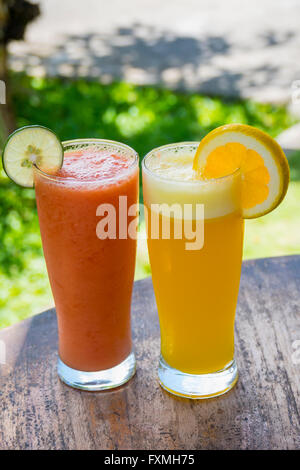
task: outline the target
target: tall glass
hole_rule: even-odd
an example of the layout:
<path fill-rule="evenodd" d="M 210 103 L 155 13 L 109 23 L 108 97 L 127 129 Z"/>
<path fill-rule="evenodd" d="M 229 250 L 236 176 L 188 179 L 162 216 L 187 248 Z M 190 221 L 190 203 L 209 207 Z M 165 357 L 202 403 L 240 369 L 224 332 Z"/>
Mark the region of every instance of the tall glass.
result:
<path fill-rule="evenodd" d="M 50 282 L 55 302 L 58 322 L 59 346 L 58 374 L 62 381 L 73 387 L 88 390 L 100 390 L 119 386 L 131 378 L 135 371 L 135 358 L 132 349 L 130 317 L 131 298 L 134 276 L 136 249 L 136 237 L 132 236 L 132 232 L 136 231 L 137 221 L 136 213 L 129 216 L 126 208 L 136 204 L 138 200 L 138 155 L 133 149 L 121 143 L 97 139 L 78 139 L 63 143 L 65 156 L 63 170 L 68 163 L 76 163 L 76 158 L 91 158 L 96 172 L 90 179 L 86 179 L 79 163 L 78 172 L 75 164 L 71 174 L 50 176 L 35 168 L 35 187 L 39 220 L 44 253 Z M 104 154 L 122 163 L 111 175 L 105 166 L 96 171 Z M 128 235 L 128 228 L 131 223 L 131 237 Z M 106 233 L 110 227 L 113 233 Z"/>
<path fill-rule="evenodd" d="M 161 353 L 158 373 L 161 386 L 173 394 L 191 398 L 206 398 L 216 396 L 224 393 L 233 387 L 237 380 L 237 369 L 234 357 L 234 324 L 241 270 L 244 223 L 241 214 L 241 176 L 239 170 L 228 176 L 217 179 L 203 181 L 186 177 L 192 174 L 191 162 L 198 146 L 195 142 L 167 145 L 153 150 L 143 159 L 143 187 L 149 254 L 161 332 Z M 173 171 L 166 174 L 158 169 L 164 168 L 160 161 L 172 161 Z M 175 167 L 179 161 L 188 163 L 186 171 L 183 164 L 180 175 Z"/>

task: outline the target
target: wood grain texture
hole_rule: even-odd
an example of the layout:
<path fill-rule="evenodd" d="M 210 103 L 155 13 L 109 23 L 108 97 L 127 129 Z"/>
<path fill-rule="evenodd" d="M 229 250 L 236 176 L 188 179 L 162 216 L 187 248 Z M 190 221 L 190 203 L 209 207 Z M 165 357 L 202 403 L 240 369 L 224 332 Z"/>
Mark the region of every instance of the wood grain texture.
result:
<path fill-rule="evenodd" d="M 156 371 L 159 353 L 159 329 L 151 278 L 136 282 L 133 299 L 133 326 L 135 347 L 137 355 L 137 374 L 128 384 L 114 391 L 93 393 L 74 390 L 61 383 L 56 375 L 57 343 L 57 332 L 55 311 L 48 311 L 0 332 L 0 339 L 5 341 L 7 346 L 7 364 L 0 367 L 0 449 L 232 449 L 300 449 L 300 366 L 293 358 L 293 342 L 300 339 L 300 255 L 244 262 L 236 324 L 236 355 L 240 376 L 237 386 L 230 392 L 222 397 L 201 401 L 194 401 L 173 397 L 159 387 L 156 376 Z"/>

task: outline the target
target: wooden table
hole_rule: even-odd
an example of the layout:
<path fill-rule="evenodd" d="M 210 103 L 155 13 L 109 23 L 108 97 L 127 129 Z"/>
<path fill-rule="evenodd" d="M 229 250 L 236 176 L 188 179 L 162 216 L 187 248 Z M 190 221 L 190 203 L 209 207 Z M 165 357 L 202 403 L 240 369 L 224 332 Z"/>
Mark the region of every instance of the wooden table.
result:
<path fill-rule="evenodd" d="M 244 262 L 236 325 L 236 355 L 240 376 L 237 386 L 230 392 L 222 397 L 201 401 L 194 401 L 171 396 L 158 386 L 156 371 L 159 353 L 159 329 L 151 278 L 136 282 L 133 299 L 133 326 L 137 363 L 137 374 L 128 384 L 114 391 L 93 393 L 74 390 L 61 383 L 56 375 L 57 345 L 57 329 L 54 309 L 50 310 L 0 332 L 0 339 L 6 341 L 7 363 L 0 366 L 0 449 L 233 449 L 296 449 L 300 447 L 300 255 Z"/>

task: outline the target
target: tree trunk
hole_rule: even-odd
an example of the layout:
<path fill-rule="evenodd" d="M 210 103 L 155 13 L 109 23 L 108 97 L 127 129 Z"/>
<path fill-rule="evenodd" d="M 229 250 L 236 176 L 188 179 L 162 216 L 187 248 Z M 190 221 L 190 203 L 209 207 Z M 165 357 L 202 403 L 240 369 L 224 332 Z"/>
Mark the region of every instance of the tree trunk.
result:
<path fill-rule="evenodd" d="M 0 80 L 4 83 L 5 95 L 5 104 L 0 104 L 0 144 L 2 147 L 2 144 L 10 133 L 15 129 L 16 125 L 12 104 L 9 82 L 7 75 L 7 53 L 6 42 L 4 39 L 4 35 L 5 27 L 7 23 L 9 16 L 7 5 L 5 0 L 0 0 Z M 3 89 L 3 85 L 1 85 L 1 89 Z M 1 95 L 1 99 L 3 98 Z"/>

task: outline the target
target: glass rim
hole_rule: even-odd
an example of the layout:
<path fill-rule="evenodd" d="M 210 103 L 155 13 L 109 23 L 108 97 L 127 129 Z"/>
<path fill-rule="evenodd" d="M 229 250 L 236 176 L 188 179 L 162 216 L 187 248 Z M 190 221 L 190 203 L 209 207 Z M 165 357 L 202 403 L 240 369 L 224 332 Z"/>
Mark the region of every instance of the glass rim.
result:
<path fill-rule="evenodd" d="M 241 168 L 237 168 L 232 172 L 226 175 L 220 177 L 207 179 L 208 180 L 192 180 L 174 179 L 158 174 L 154 171 L 147 167 L 146 161 L 154 152 L 174 147 L 187 146 L 193 146 L 198 147 L 200 142 L 198 141 L 184 141 L 170 144 L 166 144 L 155 148 L 148 152 L 144 157 L 142 161 L 142 170 L 161 181 L 168 181 L 169 183 L 190 185 L 200 185 L 209 184 L 214 182 L 223 181 L 228 178 L 230 178 L 234 176 L 240 172 Z"/>
<path fill-rule="evenodd" d="M 93 184 L 102 183 L 107 183 L 118 180 L 123 178 L 136 166 L 138 166 L 139 159 L 139 155 L 133 148 L 126 144 L 117 141 L 105 139 L 95 138 L 80 138 L 76 139 L 72 139 L 61 142 L 65 153 L 66 147 L 73 145 L 85 145 L 83 144 L 89 145 L 94 143 L 97 144 L 105 144 L 120 148 L 128 151 L 132 153 L 133 157 L 133 161 L 125 170 L 114 176 L 109 177 L 101 179 L 93 179 L 79 180 L 73 177 L 68 177 L 51 174 L 47 173 L 36 166 L 35 162 L 33 165 L 34 171 L 43 177 L 54 181 L 61 182 L 67 181 L 73 183 L 84 184 L 95 183 Z"/>

